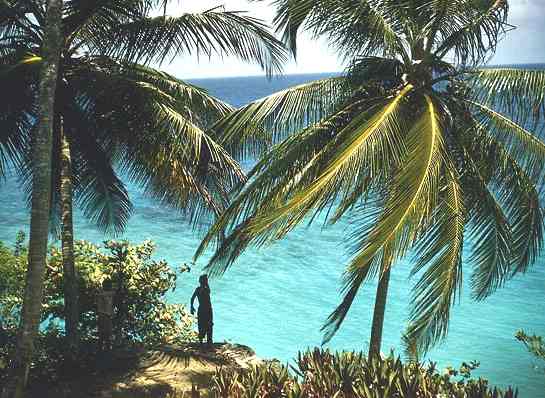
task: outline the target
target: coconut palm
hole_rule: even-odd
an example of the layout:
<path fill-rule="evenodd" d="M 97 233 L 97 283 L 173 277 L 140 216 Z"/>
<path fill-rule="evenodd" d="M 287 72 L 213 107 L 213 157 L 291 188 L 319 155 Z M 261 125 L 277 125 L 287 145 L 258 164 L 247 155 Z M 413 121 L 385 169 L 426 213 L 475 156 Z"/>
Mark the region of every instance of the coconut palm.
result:
<path fill-rule="evenodd" d="M 269 74 L 279 70 L 284 57 L 283 48 L 260 21 L 240 13 L 216 9 L 197 14 L 185 14 L 179 17 L 150 16 L 159 1 L 116 0 L 72 1 L 62 3 L 62 53 L 55 105 L 51 194 L 53 220 L 62 218 L 62 240 L 65 276 L 68 338 L 74 343 L 77 337 L 77 309 L 73 257 L 72 194 L 86 216 L 105 229 L 117 232 L 123 230 L 131 210 L 131 205 L 124 185 L 113 166 L 160 201 L 182 210 L 195 222 L 208 214 L 218 214 L 228 201 L 227 193 L 232 185 L 243 180 L 244 176 L 237 163 L 204 130 L 233 109 L 201 89 L 146 65 L 179 54 L 196 54 L 236 56 L 245 61 L 260 64 Z M 0 120 L 0 174 L 9 162 L 19 173 L 30 198 L 37 175 L 30 155 L 35 146 L 38 77 L 44 62 L 43 52 L 46 8 L 43 1 L 0 1 L 0 80 L 9 97 L 3 98 Z"/>
<path fill-rule="evenodd" d="M 215 127 L 225 147 L 244 148 L 247 140 L 256 141 L 255 129 L 266 127 L 279 142 L 259 160 L 249 175 L 249 182 L 236 190 L 236 197 L 221 218 L 211 227 L 195 256 L 200 256 L 212 242 L 217 245 L 208 267 L 215 273 L 225 272 L 248 246 L 263 246 L 282 238 L 305 219 L 311 222 L 321 213 L 328 224 L 349 217 L 355 229 L 347 236 L 353 255 L 345 271 L 342 302 L 323 325 L 327 342 L 340 327 L 361 287 L 372 277 L 379 278 L 369 355 L 379 353 L 390 270 L 402 258 L 410 254 L 415 259 L 411 275 L 418 278 L 412 293 L 412 306 L 406 338 L 423 352 L 446 337 L 451 309 L 462 288 L 462 271 L 472 268 L 471 285 L 475 299 L 484 299 L 515 275 L 526 271 L 534 262 L 543 242 L 543 168 L 545 164 L 545 145 L 540 137 L 545 113 L 545 72 L 541 70 L 484 67 L 501 39 L 512 27 L 507 24 L 508 8 L 507 0 L 321 0 L 276 0 L 275 25 L 296 56 L 296 38 L 300 29 L 327 40 L 349 66 L 341 76 L 304 84 L 253 102 L 227 117 Z M 464 242 L 472 253 L 464 262 L 462 256 Z"/>
<path fill-rule="evenodd" d="M 44 16 L 45 24 L 43 43 L 43 67 L 40 74 L 40 78 L 36 82 L 39 92 L 37 100 L 37 130 L 34 138 L 35 142 L 32 163 L 35 169 L 35 180 L 32 198 L 28 273 L 27 271 L 21 329 L 18 338 L 16 355 L 10 366 L 10 377 L 8 382 L 1 393 L 3 398 L 18 398 L 23 396 L 34 347 L 34 336 L 38 333 L 42 300 L 43 281 L 45 269 L 48 234 L 48 228 L 50 196 L 51 162 L 51 153 L 53 130 L 53 118 L 57 81 L 59 73 L 59 67 L 62 42 L 61 29 L 62 0 L 51 0 L 48 4 L 48 10 Z"/>

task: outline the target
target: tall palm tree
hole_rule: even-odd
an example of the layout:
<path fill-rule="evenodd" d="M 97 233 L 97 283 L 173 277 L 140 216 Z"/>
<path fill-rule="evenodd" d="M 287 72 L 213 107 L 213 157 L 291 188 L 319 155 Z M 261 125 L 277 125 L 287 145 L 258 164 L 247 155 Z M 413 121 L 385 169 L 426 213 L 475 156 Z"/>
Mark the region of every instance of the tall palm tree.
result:
<path fill-rule="evenodd" d="M 162 63 L 167 56 L 182 54 L 228 55 L 261 65 L 269 74 L 279 70 L 284 58 L 283 46 L 266 29 L 260 21 L 240 13 L 215 9 L 199 14 L 185 14 L 177 18 L 149 16 L 159 1 L 116 0 L 76 1 L 63 1 L 62 18 L 62 52 L 54 116 L 52 199 L 52 218 L 62 220 L 62 240 L 66 290 L 67 334 L 73 345 L 77 340 L 77 302 L 73 256 L 72 193 L 86 215 L 102 227 L 118 232 L 123 229 L 132 209 L 126 189 L 114 170 L 114 166 L 161 201 L 183 210 L 196 222 L 205 214 L 218 214 L 227 202 L 229 187 L 245 178 L 238 165 L 205 131 L 208 126 L 231 111 L 231 107 L 212 97 L 206 91 L 145 65 L 153 61 Z M 45 9 L 43 2 L 27 0 L 0 2 L 0 81 L 11 95 L 2 102 L 0 156 L 14 165 L 30 195 L 37 176 L 30 162 L 36 119 L 37 79 L 43 63 Z"/>
<path fill-rule="evenodd" d="M 475 299 L 484 299 L 514 275 L 524 272 L 533 264 L 543 242 L 543 176 L 545 161 L 545 145 L 540 135 L 545 117 L 545 70 L 485 67 L 501 38 L 512 28 L 507 22 L 508 4 L 507 0 L 320 0 L 276 0 L 276 27 L 296 55 L 296 37 L 301 28 L 326 39 L 349 65 L 345 74 L 285 90 L 245 106 L 215 126 L 224 147 L 243 148 L 247 140 L 257 140 L 253 130 L 266 127 L 274 139 L 282 140 L 261 158 L 223 216 L 210 229 L 195 256 L 200 256 L 213 241 L 218 245 L 209 264 L 210 272 L 223 273 L 248 246 L 263 246 L 282 238 L 303 220 L 324 213 L 329 224 L 350 216 L 356 226 L 348 238 L 354 254 L 344 274 L 343 300 L 324 325 L 325 341 L 329 341 L 343 322 L 361 286 L 372 277 L 379 277 L 369 355 L 379 354 L 390 270 L 397 261 L 410 253 L 415 258 L 411 276 L 418 278 L 413 290 L 407 339 L 422 352 L 446 337 L 451 308 L 460 292 L 464 267 L 472 266 L 471 284 Z M 462 248 L 469 237 L 472 255 L 462 262 Z"/>
<path fill-rule="evenodd" d="M 62 0 L 49 0 L 45 19 L 45 25 L 43 43 L 43 67 L 38 81 L 37 116 L 37 128 L 32 159 L 35 177 L 33 187 L 29 250 L 29 260 L 21 322 L 21 329 L 18 336 L 16 353 L 9 370 L 10 378 L 2 393 L 3 398 L 18 398 L 23 396 L 29 369 L 34 349 L 34 340 L 39 328 L 49 228 L 51 161 L 55 98 L 62 42 L 61 29 Z"/>

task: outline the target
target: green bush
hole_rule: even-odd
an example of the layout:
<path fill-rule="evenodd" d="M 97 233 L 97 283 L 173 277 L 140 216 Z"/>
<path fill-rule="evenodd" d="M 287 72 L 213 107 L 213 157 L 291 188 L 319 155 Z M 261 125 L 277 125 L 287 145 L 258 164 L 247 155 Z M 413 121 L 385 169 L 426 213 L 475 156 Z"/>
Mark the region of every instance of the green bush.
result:
<path fill-rule="evenodd" d="M 23 233 L 18 233 L 15 244 L 13 249 L 8 247 L 0 241 L 0 327 L 4 333 L 13 328 L 18 324 L 20 306 L 22 301 L 22 290 L 24 286 L 27 259 L 26 258 L 27 253 L 24 244 L 25 237 Z"/>
<path fill-rule="evenodd" d="M 426 366 L 415 362 L 405 363 L 391 355 L 387 358 L 374 358 L 371 362 L 361 353 L 348 352 L 334 353 L 317 349 L 299 355 L 291 374 L 286 366 L 265 365 L 246 371 L 236 371 L 229 369 L 221 369 L 216 372 L 211 390 L 212 398 L 320 398 L 324 397 L 347 398 L 434 398 L 438 397 L 449 398 L 516 398 L 518 394 L 510 388 L 506 392 L 490 388 L 487 381 L 481 378 L 475 379 L 471 378 L 471 371 L 478 367 L 477 363 L 463 364 L 460 370 L 448 369 L 444 374 L 440 374 L 433 363 Z"/>
<path fill-rule="evenodd" d="M 85 241 L 75 242 L 75 260 L 78 277 L 80 318 L 79 322 L 80 340 L 79 355 L 82 363 L 92 362 L 98 337 L 96 307 L 96 298 L 105 279 L 110 279 L 113 283 L 115 293 L 114 302 L 114 341 L 117 346 L 143 345 L 150 347 L 167 344 L 175 344 L 196 340 L 192 327 L 193 319 L 183 305 L 166 303 L 165 294 L 176 287 L 176 274 L 167 262 L 152 260 L 155 247 L 151 240 L 133 246 L 126 241 L 106 241 L 102 247 Z M 30 373 L 40 378 L 53 378 L 64 360 L 64 316 L 62 252 L 53 246 L 49 252 L 45 281 L 42 326 L 37 343 L 37 355 L 34 365 L 36 371 Z M 23 236 L 19 235 L 13 250 L 0 242 L 0 361 L 0 378 L 15 345 L 15 337 L 24 293 L 24 277 L 27 265 L 27 255 Z"/>
<path fill-rule="evenodd" d="M 529 336 L 523 330 L 518 330 L 515 336 L 519 341 L 523 343 L 530 353 L 531 353 L 538 359 L 542 362 L 545 362 L 545 344 L 543 340 L 543 337 L 535 335 Z M 545 367 L 543 370 L 545 375 Z"/>

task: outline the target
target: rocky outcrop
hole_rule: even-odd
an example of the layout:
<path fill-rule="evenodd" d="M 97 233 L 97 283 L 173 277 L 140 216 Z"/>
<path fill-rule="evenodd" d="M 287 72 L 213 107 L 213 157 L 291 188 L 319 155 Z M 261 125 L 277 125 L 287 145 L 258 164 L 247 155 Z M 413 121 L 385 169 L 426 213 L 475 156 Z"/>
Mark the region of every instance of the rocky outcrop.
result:
<path fill-rule="evenodd" d="M 213 376 L 219 367 L 229 367 L 244 369 L 264 363 L 251 348 L 239 344 L 221 343 L 208 347 L 202 347 L 197 344 L 189 344 L 181 346 L 167 346 L 157 350 L 134 350 L 115 354 L 113 364 L 115 371 L 111 372 L 111 377 L 103 380 L 97 380 L 98 388 L 95 396 L 122 398 L 183 396 L 190 397 L 192 389 L 200 392 L 200 397 L 206 397 Z"/>

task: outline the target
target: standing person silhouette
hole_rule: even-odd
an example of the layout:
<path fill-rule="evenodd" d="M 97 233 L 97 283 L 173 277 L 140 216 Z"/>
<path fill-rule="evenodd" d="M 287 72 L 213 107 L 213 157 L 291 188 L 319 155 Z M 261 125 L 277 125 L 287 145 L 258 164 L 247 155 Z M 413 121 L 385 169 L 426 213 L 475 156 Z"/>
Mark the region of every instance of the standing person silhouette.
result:
<path fill-rule="evenodd" d="M 199 340 L 202 346 L 204 337 L 206 336 L 208 345 L 212 346 L 213 324 L 213 315 L 210 297 L 210 288 L 208 284 L 208 278 L 206 274 L 200 276 L 199 281 L 200 285 L 195 290 L 191 298 L 191 314 L 194 314 L 195 310 L 194 305 L 194 300 L 197 296 L 199 302 L 198 313 L 198 322 Z"/>

